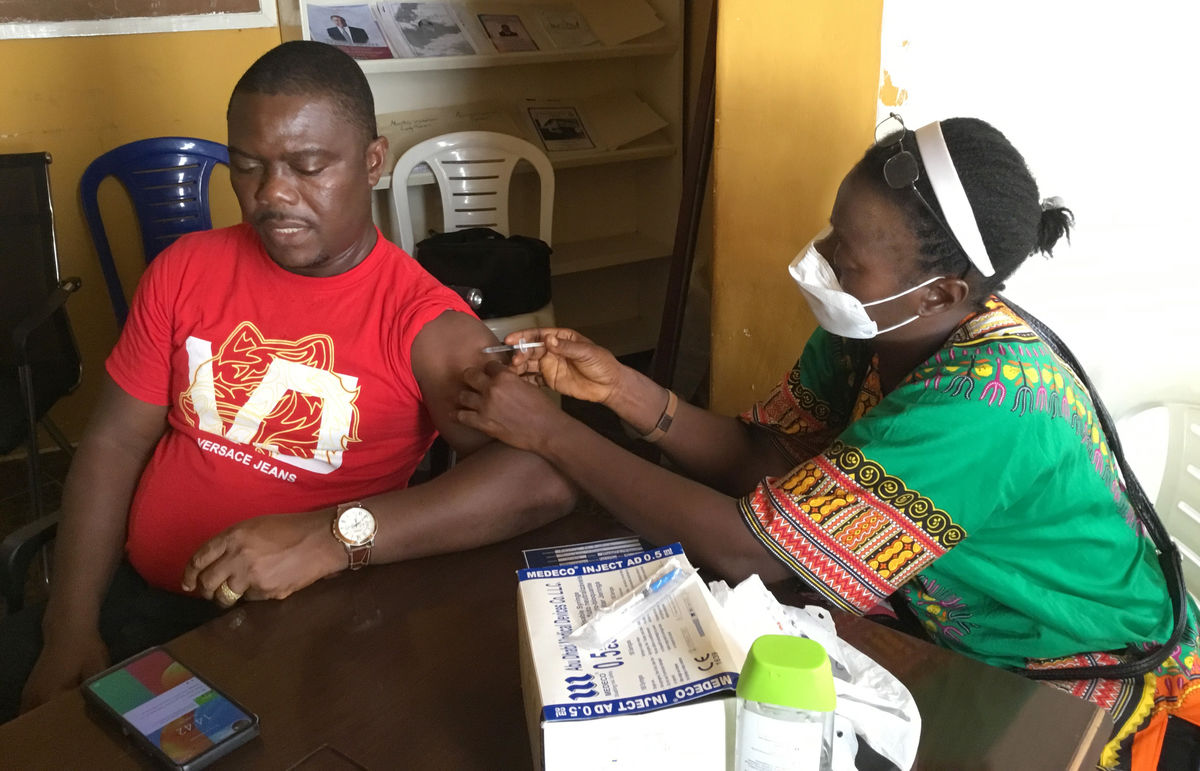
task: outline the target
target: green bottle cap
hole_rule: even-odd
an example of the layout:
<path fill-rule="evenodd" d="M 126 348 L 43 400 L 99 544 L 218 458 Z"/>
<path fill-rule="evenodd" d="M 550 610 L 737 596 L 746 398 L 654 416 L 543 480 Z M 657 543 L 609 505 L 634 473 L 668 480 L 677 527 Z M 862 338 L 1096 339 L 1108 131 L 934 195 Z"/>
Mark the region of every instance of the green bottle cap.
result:
<path fill-rule="evenodd" d="M 763 635 L 754 640 L 741 671 L 736 691 L 738 697 L 747 700 L 812 711 L 829 712 L 834 710 L 836 697 L 830 662 L 825 649 L 818 643 L 810 639 L 786 635 Z"/>

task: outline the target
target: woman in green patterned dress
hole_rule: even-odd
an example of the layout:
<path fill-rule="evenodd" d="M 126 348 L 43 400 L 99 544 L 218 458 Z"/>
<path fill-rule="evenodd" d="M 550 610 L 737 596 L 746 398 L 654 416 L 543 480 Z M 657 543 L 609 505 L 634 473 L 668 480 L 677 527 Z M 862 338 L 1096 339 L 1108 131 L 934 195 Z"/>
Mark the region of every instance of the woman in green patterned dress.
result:
<path fill-rule="evenodd" d="M 693 557 L 731 579 L 758 572 L 766 582 L 795 575 L 845 611 L 868 615 L 888 602 L 915 617 L 933 641 L 994 665 L 1024 670 L 1065 669 L 1053 683 L 1110 711 L 1117 728 L 1101 762 L 1111 768 L 1197 767 L 1200 667 L 1196 654 L 1195 607 L 1173 599 L 1155 544 L 1135 515 L 1089 389 L 1043 328 L 995 294 L 1030 253 L 1048 253 L 1073 223 L 1070 211 L 1052 200 L 1043 202 L 1022 157 L 1000 132 L 978 119 L 952 119 L 909 131 L 894 115 L 840 186 L 829 224 L 788 267 L 820 324 L 794 367 L 768 397 L 735 420 L 691 407 L 570 329 L 527 330 L 508 337 L 545 341 L 547 347 L 516 355 L 510 371 L 497 364 L 466 373 L 460 420 L 497 438 L 542 455 L 634 530 L 658 542 L 680 540 Z M 603 403 L 663 450 L 678 474 L 625 452 L 552 406 L 518 374 L 577 398 Z M 1117 678 L 1089 676 L 1141 658 L 1161 644 L 1152 672 Z"/>

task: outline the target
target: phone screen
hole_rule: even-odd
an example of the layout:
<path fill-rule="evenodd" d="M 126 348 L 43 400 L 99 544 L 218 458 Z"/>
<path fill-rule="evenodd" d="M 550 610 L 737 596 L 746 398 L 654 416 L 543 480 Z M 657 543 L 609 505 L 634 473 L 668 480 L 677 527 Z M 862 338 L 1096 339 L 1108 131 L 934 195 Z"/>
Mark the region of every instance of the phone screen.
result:
<path fill-rule="evenodd" d="M 253 717 L 192 673 L 162 649 L 154 649 L 86 685 L 92 694 L 108 706 L 170 759 L 180 765 L 189 763 L 222 741 L 254 725 Z"/>

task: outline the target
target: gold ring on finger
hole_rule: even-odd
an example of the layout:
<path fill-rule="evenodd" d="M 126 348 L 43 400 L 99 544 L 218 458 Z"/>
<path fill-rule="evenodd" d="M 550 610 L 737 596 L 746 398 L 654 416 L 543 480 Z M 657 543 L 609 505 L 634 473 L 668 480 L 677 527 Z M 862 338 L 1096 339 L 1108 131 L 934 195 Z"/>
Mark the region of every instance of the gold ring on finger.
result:
<path fill-rule="evenodd" d="M 216 590 L 216 598 L 218 603 L 226 607 L 232 606 L 238 602 L 243 595 L 232 590 L 226 581 L 223 581 Z"/>

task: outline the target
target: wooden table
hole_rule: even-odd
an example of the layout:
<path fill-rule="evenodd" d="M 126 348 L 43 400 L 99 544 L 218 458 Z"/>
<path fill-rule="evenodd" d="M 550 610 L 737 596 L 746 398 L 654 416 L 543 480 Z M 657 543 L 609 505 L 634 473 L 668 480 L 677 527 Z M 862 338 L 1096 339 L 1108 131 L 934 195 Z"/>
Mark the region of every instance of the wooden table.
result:
<path fill-rule="evenodd" d="M 517 654 L 516 570 L 523 566 L 521 549 L 591 540 L 624 532 L 607 517 L 579 513 L 511 541 L 468 552 L 372 568 L 320 582 L 283 602 L 247 603 L 166 646 L 181 660 L 261 716 L 261 736 L 216 764 L 216 768 L 277 769 L 529 769 L 532 764 L 522 706 Z M 1055 689 L 968 659 L 861 619 L 838 617 L 840 635 L 894 673 L 912 691 L 924 720 L 918 763 L 921 769 L 1091 768 L 1112 726 L 1104 712 Z M 0 768 L 153 768 L 119 732 L 87 711 L 80 695 L 73 691 L 0 727 Z"/>

